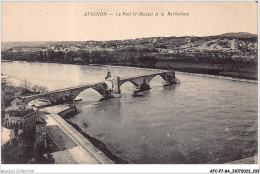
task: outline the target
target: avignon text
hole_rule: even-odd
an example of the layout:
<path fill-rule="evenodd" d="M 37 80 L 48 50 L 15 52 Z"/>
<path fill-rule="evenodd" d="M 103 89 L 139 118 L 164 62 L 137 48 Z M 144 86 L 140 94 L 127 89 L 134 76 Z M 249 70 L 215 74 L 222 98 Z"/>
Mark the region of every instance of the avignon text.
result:
<path fill-rule="evenodd" d="M 87 12 L 83 15 L 86 16 L 106 16 L 109 14 L 106 12 Z"/>

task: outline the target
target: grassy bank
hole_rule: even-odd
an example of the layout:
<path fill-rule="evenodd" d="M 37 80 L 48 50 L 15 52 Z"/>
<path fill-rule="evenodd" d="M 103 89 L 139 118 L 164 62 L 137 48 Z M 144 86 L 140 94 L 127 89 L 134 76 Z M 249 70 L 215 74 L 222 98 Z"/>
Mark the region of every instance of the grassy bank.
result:
<path fill-rule="evenodd" d="M 258 69 L 257 64 L 248 64 L 236 63 L 218 64 L 199 62 L 189 62 L 167 61 L 157 61 L 156 64 L 152 65 L 147 65 L 133 64 L 127 63 L 123 64 L 119 63 L 113 63 L 112 65 L 128 66 L 133 67 L 150 68 L 168 70 L 172 70 L 183 72 L 201 74 L 205 74 L 212 75 L 229 77 L 245 79 L 250 80 L 257 80 L 258 78 Z"/>
<path fill-rule="evenodd" d="M 253 80 L 257 80 L 258 76 L 257 65 L 253 64 L 238 64 L 240 63 L 234 64 L 219 64 L 203 63 L 199 63 L 177 62 L 165 61 L 161 61 L 156 63 L 155 67 L 162 69 L 173 69 L 177 71 L 193 73 L 204 74 L 215 75 L 231 77 L 247 79 Z"/>

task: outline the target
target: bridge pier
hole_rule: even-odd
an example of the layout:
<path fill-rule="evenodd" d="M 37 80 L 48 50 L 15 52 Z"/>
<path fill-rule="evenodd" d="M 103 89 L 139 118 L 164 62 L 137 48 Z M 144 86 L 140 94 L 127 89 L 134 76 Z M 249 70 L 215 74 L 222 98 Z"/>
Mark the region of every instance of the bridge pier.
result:
<path fill-rule="evenodd" d="M 151 88 L 150 89 L 150 84 L 148 83 L 147 82 L 145 78 L 143 79 L 143 83 L 137 85 L 139 86 L 135 87 L 138 89 L 136 90 L 140 92 L 143 91 L 150 90 Z"/>
<path fill-rule="evenodd" d="M 110 98 L 119 97 L 121 96 L 120 83 L 120 77 L 115 77 L 109 80 L 105 80 L 108 82 L 106 82 L 107 86 L 108 86 L 110 87 L 106 89 L 105 93 L 104 98 Z M 107 84 L 112 83 L 109 85 Z"/>
<path fill-rule="evenodd" d="M 179 84 L 180 83 L 179 78 L 178 80 L 175 76 L 175 71 L 169 71 L 166 73 L 161 75 L 162 78 L 166 81 L 166 85 Z"/>

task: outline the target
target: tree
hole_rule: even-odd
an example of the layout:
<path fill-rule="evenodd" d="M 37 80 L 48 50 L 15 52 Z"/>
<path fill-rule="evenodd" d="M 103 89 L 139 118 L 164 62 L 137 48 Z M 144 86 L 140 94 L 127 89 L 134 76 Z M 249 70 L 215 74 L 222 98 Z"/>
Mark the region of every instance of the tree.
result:
<path fill-rule="evenodd" d="M 30 85 L 31 86 L 27 80 L 25 80 L 23 81 L 21 86 L 25 89 L 30 90 L 31 89 Z"/>
<path fill-rule="evenodd" d="M 148 56 L 143 56 L 139 57 L 140 64 L 141 63 L 144 67 L 146 65 L 150 66 L 154 66 L 156 64 L 157 60 L 155 57 L 151 56 L 152 57 Z"/>

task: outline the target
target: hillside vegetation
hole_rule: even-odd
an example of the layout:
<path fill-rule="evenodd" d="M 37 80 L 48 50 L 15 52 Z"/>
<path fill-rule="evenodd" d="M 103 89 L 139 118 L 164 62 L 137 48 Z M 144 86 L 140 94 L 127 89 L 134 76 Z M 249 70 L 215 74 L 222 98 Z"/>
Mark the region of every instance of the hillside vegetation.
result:
<path fill-rule="evenodd" d="M 199 37 L 190 36 L 178 37 L 158 37 L 142 38 L 123 40 L 101 41 L 71 41 L 53 42 L 12 42 L 2 43 L 2 59 L 14 61 L 30 61 L 51 62 L 77 64 L 105 64 L 148 67 L 166 69 L 173 69 L 181 71 L 202 73 L 254 79 L 257 79 L 257 35 L 243 32 L 238 33 L 227 33 L 215 36 Z"/>

